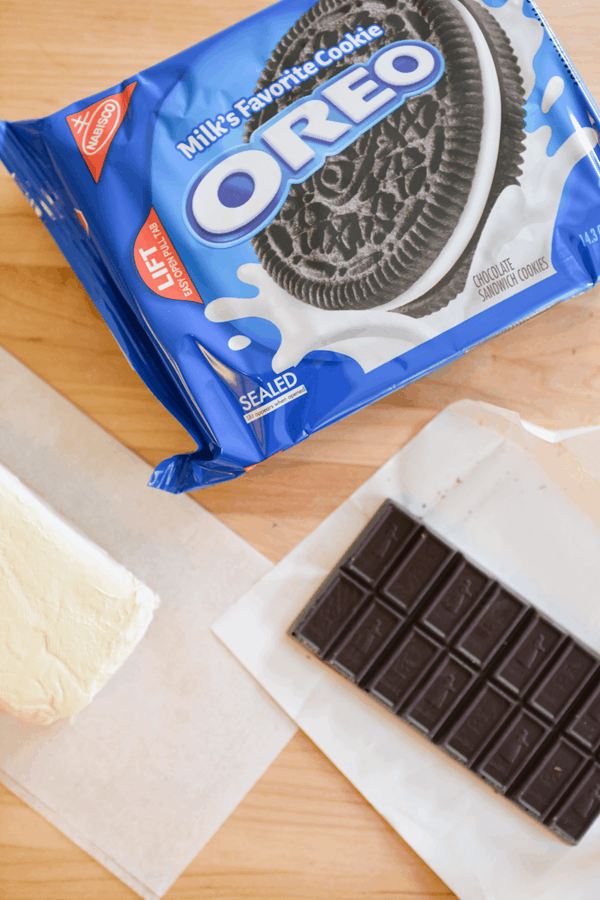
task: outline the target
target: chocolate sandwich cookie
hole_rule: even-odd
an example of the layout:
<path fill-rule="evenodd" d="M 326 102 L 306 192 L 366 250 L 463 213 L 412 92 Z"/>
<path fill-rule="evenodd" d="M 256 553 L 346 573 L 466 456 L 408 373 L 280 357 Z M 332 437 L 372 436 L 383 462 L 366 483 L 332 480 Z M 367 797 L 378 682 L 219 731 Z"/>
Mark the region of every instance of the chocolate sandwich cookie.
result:
<path fill-rule="evenodd" d="M 491 209 L 505 186 L 518 183 L 523 148 L 525 98 L 519 67 L 508 38 L 491 13 L 476 0 L 320 0 L 297 21 L 276 47 L 256 87 L 259 92 L 283 74 L 363 28 L 379 25 L 384 35 L 327 66 L 293 91 L 296 100 L 352 65 L 367 61 L 374 52 L 394 42 L 408 40 L 427 42 L 441 53 L 446 69 L 441 79 L 425 93 L 412 97 L 335 156 L 328 157 L 322 167 L 302 183 L 293 185 L 278 215 L 251 240 L 259 260 L 276 283 L 297 299 L 327 310 L 365 310 L 398 300 L 394 311 L 418 318 L 443 308 L 463 290 L 476 246 Z M 246 124 L 246 138 L 290 103 L 284 95 L 255 115 Z"/>

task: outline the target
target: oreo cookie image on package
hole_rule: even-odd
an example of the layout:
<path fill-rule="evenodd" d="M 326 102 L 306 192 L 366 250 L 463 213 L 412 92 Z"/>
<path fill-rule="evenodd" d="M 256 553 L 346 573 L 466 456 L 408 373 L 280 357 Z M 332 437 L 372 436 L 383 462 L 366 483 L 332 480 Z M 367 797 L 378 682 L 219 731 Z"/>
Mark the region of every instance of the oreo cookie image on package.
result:
<path fill-rule="evenodd" d="M 525 96 L 519 66 L 508 37 L 490 13 L 474 0 L 320 0 L 297 21 L 276 47 L 256 87 L 259 92 L 303 60 L 350 39 L 361 28 L 366 29 L 375 20 L 385 33 L 352 56 L 357 64 L 391 41 L 423 41 L 439 50 L 446 64 L 442 78 L 427 92 L 410 98 L 340 153 L 326 159 L 322 168 L 302 183 L 293 185 L 284 205 L 268 226 L 253 238 L 253 246 L 262 265 L 279 286 L 298 299 L 327 310 L 366 309 L 395 301 L 400 313 L 419 318 L 444 307 L 463 290 L 477 243 L 492 207 L 505 186 L 518 183 L 523 149 Z M 245 125 L 248 136 L 287 106 L 287 97 L 281 97 Z M 316 74 L 317 83 L 329 80 L 348 66 L 344 58 Z M 300 88 L 299 95 L 308 94 L 315 88 L 313 82 Z"/>

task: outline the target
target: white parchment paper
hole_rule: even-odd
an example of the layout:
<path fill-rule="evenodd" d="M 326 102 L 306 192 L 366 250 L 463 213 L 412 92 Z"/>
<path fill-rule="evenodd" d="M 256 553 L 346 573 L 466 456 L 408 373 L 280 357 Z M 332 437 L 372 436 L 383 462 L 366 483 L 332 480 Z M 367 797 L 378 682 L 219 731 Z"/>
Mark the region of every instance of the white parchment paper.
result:
<path fill-rule="evenodd" d="M 576 847 L 568 847 L 446 755 L 302 649 L 285 633 L 305 604 L 384 499 L 393 498 L 594 649 L 600 652 L 600 432 L 576 434 L 561 442 L 547 443 L 525 428 L 516 414 L 471 401 L 453 404 L 431 422 L 217 622 L 214 631 L 284 709 L 408 843 L 463 900 L 521 900 L 594 900 L 600 892 L 600 819 Z"/>
<path fill-rule="evenodd" d="M 272 567 L 266 559 L 190 499 L 147 488 L 150 468 L 4 351 L 0 350 L 0 460 L 58 511 L 157 592 L 162 600 L 148 632 L 132 655 L 87 708 L 72 719 L 46 728 L 28 724 L 0 711 L 0 780 L 143 897 L 155 900 L 166 891 L 252 787 L 296 731 L 293 724 L 210 632 L 210 624 Z"/>

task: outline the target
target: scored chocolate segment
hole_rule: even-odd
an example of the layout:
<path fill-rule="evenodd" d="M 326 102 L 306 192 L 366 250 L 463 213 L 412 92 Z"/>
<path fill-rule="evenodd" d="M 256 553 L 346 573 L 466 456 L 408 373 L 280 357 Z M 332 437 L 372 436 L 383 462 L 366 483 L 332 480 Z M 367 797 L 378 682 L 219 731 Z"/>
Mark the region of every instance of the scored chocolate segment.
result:
<path fill-rule="evenodd" d="M 369 585 L 373 585 L 384 573 L 397 556 L 398 552 L 406 543 L 409 537 L 417 531 L 417 523 L 395 506 L 390 504 L 373 529 L 369 532 L 348 561 L 346 567 Z"/>
<path fill-rule="evenodd" d="M 555 664 L 534 693 L 531 699 L 531 705 L 554 722 L 558 720 L 588 681 L 593 672 L 597 667 L 597 659 L 588 651 L 571 640 L 566 647 Z"/>
<path fill-rule="evenodd" d="M 395 711 L 415 688 L 434 662 L 443 651 L 442 647 L 426 635 L 416 629 L 410 632 L 378 675 L 372 682 L 369 690 L 374 696 L 383 701 Z"/>
<path fill-rule="evenodd" d="M 411 613 L 415 608 L 439 574 L 455 554 L 449 547 L 425 531 L 421 531 L 415 543 L 404 557 L 382 589 L 384 596 L 397 604 L 405 613 Z"/>
<path fill-rule="evenodd" d="M 527 610 L 525 604 L 503 588 L 498 587 L 459 640 L 457 647 L 473 662 L 480 666 L 484 666 L 491 658 L 514 627 L 523 617 Z"/>
<path fill-rule="evenodd" d="M 574 842 L 578 841 L 600 812 L 600 766 L 595 762 L 592 767 L 575 786 L 571 794 L 550 822 L 550 827 L 563 839 Z"/>
<path fill-rule="evenodd" d="M 556 804 L 566 790 L 569 784 L 583 768 L 589 758 L 584 753 L 573 746 L 565 738 L 560 738 L 537 767 L 524 786 L 518 793 L 515 799 L 533 815 L 540 818 L 544 818 Z"/>
<path fill-rule="evenodd" d="M 454 573 L 421 617 L 421 621 L 431 628 L 436 634 L 447 641 L 451 638 L 478 602 L 485 591 L 492 583 L 490 578 L 470 564 L 463 560 Z"/>
<path fill-rule="evenodd" d="M 600 742 L 600 684 L 584 704 L 580 710 L 576 711 L 572 722 L 566 732 L 571 736 L 580 741 L 590 750 L 595 750 L 598 746 Z"/>
<path fill-rule="evenodd" d="M 300 639 L 310 644 L 318 655 L 322 656 L 346 627 L 367 597 L 367 592 L 344 574 L 340 572 L 327 587 L 317 603 L 294 633 Z"/>
<path fill-rule="evenodd" d="M 570 844 L 578 841 L 600 812 L 600 663 L 597 655 L 495 580 L 391 501 L 387 501 L 357 538 L 293 624 L 289 633 L 315 654 L 506 797 Z"/>
<path fill-rule="evenodd" d="M 533 756 L 549 733 L 548 727 L 530 714 L 521 710 L 517 716 L 498 739 L 496 744 L 477 768 L 477 772 L 498 791 L 503 793 L 507 790 Z"/>
<path fill-rule="evenodd" d="M 515 692 L 518 696 L 522 696 L 541 671 L 553 652 L 565 636 L 563 632 L 541 617 L 537 615 L 497 670 L 495 678 L 510 690 Z"/>
<path fill-rule="evenodd" d="M 476 757 L 481 753 L 515 707 L 515 702 L 492 685 L 487 684 L 479 693 L 462 716 L 458 720 L 442 743 L 443 748 L 463 762 L 469 764 L 475 761 Z"/>
<path fill-rule="evenodd" d="M 379 653 L 398 629 L 404 618 L 392 610 L 379 600 L 375 600 L 368 607 L 347 636 L 339 646 L 331 658 L 332 664 L 348 676 L 358 681 L 366 672 Z"/>
<path fill-rule="evenodd" d="M 431 677 L 429 681 L 403 713 L 402 717 L 414 725 L 425 734 L 430 735 L 437 731 L 460 701 L 465 691 L 471 684 L 475 677 L 475 673 L 453 657 L 448 657 Z"/>

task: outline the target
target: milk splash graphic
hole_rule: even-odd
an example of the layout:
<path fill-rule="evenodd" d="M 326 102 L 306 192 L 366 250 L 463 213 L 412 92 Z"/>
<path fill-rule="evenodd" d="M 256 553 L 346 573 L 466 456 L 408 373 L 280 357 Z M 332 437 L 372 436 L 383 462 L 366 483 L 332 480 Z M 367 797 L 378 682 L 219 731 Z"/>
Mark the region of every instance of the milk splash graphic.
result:
<path fill-rule="evenodd" d="M 278 328 L 282 341 L 271 362 L 274 372 L 279 373 L 298 364 L 308 353 L 326 350 L 345 355 L 355 360 L 365 372 L 369 372 L 490 307 L 554 274 L 553 266 L 483 302 L 473 282 L 473 276 L 509 257 L 515 271 L 543 257 L 550 263 L 555 221 L 566 181 L 573 168 L 598 145 L 595 128 L 583 128 L 573 121 L 574 131 L 554 155 L 548 156 L 548 146 L 552 138 L 552 128 L 547 124 L 525 135 L 522 174 L 518 185 L 511 185 L 503 191 L 487 221 L 474 256 L 465 289 L 444 309 L 419 319 L 403 316 L 399 310 L 406 300 L 400 298 L 368 311 L 329 311 L 319 309 L 296 299 L 277 285 L 259 264 L 244 264 L 237 270 L 240 280 L 259 289 L 254 298 L 220 297 L 206 307 L 206 317 L 213 322 L 233 322 L 251 317 L 266 319 Z M 509 0 L 503 7 L 489 9 L 509 36 L 520 66 L 527 99 L 537 84 L 533 61 L 545 32 L 540 22 L 522 14 L 523 0 Z M 543 113 L 548 112 L 564 91 L 564 82 L 555 74 L 544 89 Z M 239 342 L 235 345 L 241 350 L 250 343 Z"/>

